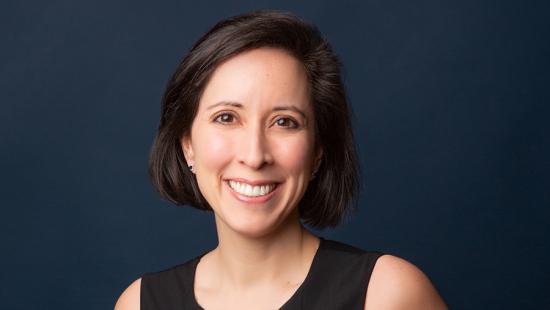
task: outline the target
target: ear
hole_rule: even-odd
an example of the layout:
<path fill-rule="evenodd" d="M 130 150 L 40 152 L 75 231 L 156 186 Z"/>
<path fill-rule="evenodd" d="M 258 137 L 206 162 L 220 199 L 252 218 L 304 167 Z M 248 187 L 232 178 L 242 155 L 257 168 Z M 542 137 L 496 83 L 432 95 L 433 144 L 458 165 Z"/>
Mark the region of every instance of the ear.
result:
<path fill-rule="evenodd" d="M 183 136 L 180 140 L 180 142 L 185 159 L 188 165 L 194 165 L 194 154 L 192 146 L 191 139 L 189 136 Z"/>
<path fill-rule="evenodd" d="M 316 154 L 313 163 L 313 171 L 317 171 L 318 170 L 322 160 L 323 154 L 323 150 L 320 146 L 316 152 Z"/>

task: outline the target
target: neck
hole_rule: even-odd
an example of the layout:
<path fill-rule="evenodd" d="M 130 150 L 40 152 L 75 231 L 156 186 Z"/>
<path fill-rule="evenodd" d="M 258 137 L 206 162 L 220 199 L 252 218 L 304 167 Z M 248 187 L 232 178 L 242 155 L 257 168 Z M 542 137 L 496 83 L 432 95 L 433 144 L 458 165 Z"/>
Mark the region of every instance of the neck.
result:
<path fill-rule="evenodd" d="M 305 229 L 300 223 L 298 213 L 288 216 L 286 223 L 283 223 L 277 231 L 257 237 L 251 237 L 235 232 L 216 220 L 219 242 L 218 247 L 213 251 L 216 263 L 219 267 L 220 283 L 224 282 L 234 288 L 245 290 L 249 287 L 281 281 L 292 281 L 296 279 L 303 279 L 308 270 L 317 249 L 319 240 Z"/>

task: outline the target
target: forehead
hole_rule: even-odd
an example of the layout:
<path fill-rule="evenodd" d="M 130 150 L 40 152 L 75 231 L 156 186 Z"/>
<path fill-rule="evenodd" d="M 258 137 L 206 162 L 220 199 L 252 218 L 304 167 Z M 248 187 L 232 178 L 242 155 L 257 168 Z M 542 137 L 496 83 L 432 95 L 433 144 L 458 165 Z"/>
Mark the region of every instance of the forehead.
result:
<path fill-rule="evenodd" d="M 284 50 L 273 48 L 260 48 L 241 53 L 227 60 L 216 68 L 206 86 L 200 101 L 201 108 L 208 104 L 220 101 L 235 101 L 247 105 L 253 105 L 292 104 L 306 109 L 309 105 L 309 84 L 305 70 L 301 62 Z"/>

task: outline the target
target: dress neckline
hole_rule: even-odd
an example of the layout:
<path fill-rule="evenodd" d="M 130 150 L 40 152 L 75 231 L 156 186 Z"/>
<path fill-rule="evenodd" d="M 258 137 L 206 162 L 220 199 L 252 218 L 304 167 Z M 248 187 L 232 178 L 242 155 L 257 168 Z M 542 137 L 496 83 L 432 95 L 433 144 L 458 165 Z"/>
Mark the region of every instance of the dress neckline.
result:
<path fill-rule="evenodd" d="M 319 263 L 319 258 L 321 250 L 325 243 L 325 238 L 318 236 L 319 240 L 319 244 L 317 249 L 315 253 L 311 264 L 304 280 L 296 290 L 291 296 L 279 309 L 283 309 L 287 306 L 291 304 L 300 294 L 311 280 L 312 276 L 316 267 Z M 197 266 L 201 258 L 209 252 L 207 251 L 202 254 L 194 259 L 192 267 L 191 288 L 191 293 L 192 301 L 194 305 L 197 309 L 206 310 L 198 304 L 195 295 L 195 277 Z"/>

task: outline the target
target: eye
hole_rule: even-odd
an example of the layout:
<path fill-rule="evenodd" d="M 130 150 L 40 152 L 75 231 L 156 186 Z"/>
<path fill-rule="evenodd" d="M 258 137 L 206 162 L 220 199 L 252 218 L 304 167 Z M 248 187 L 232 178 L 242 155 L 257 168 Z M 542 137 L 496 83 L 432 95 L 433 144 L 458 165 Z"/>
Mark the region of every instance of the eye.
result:
<path fill-rule="evenodd" d="M 220 123 L 223 124 L 228 124 L 233 122 L 235 118 L 235 117 L 233 114 L 225 112 L 218 115 L 214 118 L 214 122 Z"/>
<path fill-rule="evenodd" d="M 282 117 L 278 119 L 277 118 L 276 123 L 277 125 L 283 127 L 294 129 L 299 127 L 298 123 L 292 119 L 287 117 Z"/>

